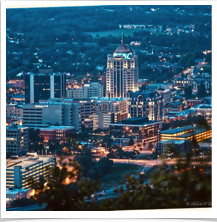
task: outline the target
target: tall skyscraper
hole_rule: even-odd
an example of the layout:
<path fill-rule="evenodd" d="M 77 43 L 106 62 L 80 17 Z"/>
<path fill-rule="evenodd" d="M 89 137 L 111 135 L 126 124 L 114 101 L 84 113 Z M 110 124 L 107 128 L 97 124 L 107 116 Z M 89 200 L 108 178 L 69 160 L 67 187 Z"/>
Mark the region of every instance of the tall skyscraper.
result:
<path fill-rule="evenodd" d="M 66 96 L 66 79 L 65 74 L 28 74 L 30 75 L 25 75 L 25 102 L 26 104 L 39 102 L 39 100 L 45 100 L 51 98 L 65 98 Z"/>
<path fill-rule="evenodd" d="M 134 92 L 138 91 L 138 82 L 139 74 L 138 63 L 138 59 L 137 55 L 128 49 L 126 45 L 123 44 L 122 40 L 121 43 L 118 47 L 114 52 L 113 54 L 109 54 L 107 57 L 106 83 L 106 96 L 112 98 L 117 97 L 122 98 L 127 97 L 127 92 L 130 91 Z"/>

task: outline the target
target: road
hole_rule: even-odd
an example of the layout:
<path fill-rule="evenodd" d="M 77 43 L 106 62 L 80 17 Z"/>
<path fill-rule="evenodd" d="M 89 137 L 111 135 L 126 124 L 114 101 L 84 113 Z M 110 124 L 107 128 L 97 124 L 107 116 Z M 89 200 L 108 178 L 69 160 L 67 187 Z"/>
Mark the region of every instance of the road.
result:
<path fill-rule="evenodd" d="M 42 204 L 41 206 L 37 205 L 33 205 L 22 207 L 8 208 L 7 207 L 6 211 L 43 211 L 45 209 L 46 205 L 47 204 Z"/>
<path fill-rule="evenodd" d="M 106 198 L 110 198 L 113 197 L 111 198 L 117 197 L 119 193 L 114 192 L 114 189 L 118 189 L 122 186 L 123 188 L 123 190 L 127 190 L 126 184 L 125 184 L 121 185 L 120 185 L 116 187 L 111 188 L 107 190 L 106 189 L 104 195 L 102 195 L 102 192 L 99 192 L 94 195 L 96 196 L 98 201 L 102 200 Z M 150 168 L 151 167 L 144 167 L 142 166 L 137 172 L 137 173 L 141 173 L 143 171 L 147 172 Z M 138 174 L 134 174 L 136 175 L 131 175 L 134 176 L 136 179 L 138 176 Z M 149 180 L 146 180 L 144 183 L 144 184 L 149 183 Z M 91 201 L 90 199 L 89 201 Z"/>

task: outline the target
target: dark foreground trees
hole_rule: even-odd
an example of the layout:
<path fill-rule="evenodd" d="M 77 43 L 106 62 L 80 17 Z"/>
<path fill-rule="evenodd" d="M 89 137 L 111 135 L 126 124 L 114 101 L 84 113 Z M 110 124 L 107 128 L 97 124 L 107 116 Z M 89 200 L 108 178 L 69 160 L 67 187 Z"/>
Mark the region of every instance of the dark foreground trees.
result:
<path fill-rule="evenodd" d="M 91 194 L 99 189 L 98 182 L 92 181 L 86 180 L 88 179 L 84 179 L 77 181 L 76 179 L 81 168 L 77 162 L 70 159 L 66 162 L 63 161 L 63 157 L 59 159 L 61 160 L 55 163 L 53 170 L 44 183 L 37 182 L 32 179 L 28 181 L 32 188 L 36 190 L 35 198 L 39 201 L 39 206 L 43 203 L 47 204 L 46 210 L 55 211 L 83 210 L 86 210 L 88 207 L 85 201 L 85 198 L 91 198 Z"/>
<path fill-rule="evenodd" d="M 160 167 L 156 167 L 150 177 L 147 172 L 139 174 L 138 177 L 128 176 L 125 177 L 126 181 L 125 185 L 120 186 L 115 189 L 116 194 L 112 198 L 100 199 L 96 201 L 91 200 L 91 195 L 99 190 L 99 182 L 96 182 L 85 179 L 76 180 L 80 167 L 75 161 L 70 160 L 68 164 L 59 163 L 62 168 L 59 168 L 56 164 L 53 170 L 53 176 L 50 176 L 44 184 L 40 184 L 30 179 L 31 186 L 36 189 L 36 193 L 35 198 L 41 203 L 47 204 L 46 210 L 70 211 L 77 210 L 121 210 L 144 209 L 188 208 L 189 207 L 211 207 L 211 177 L 210 166 L 199 162 L 197 164 L 190 162 L 192 161 L 189 156 L 186 160 L 177 162 L 176 166 L 168 167 L 165 162 L 164 165 Z M 73 168 L 71 171 L 67 171 L 67 165 L 69 165 Z M 150 179 L 150 183 L 148 184 L 143 183 L 148 179 Z M 71 183 L 66 183 L 66 178 L 70 179 Z M 198 206 L 197 202 L 203 204 Z"/>

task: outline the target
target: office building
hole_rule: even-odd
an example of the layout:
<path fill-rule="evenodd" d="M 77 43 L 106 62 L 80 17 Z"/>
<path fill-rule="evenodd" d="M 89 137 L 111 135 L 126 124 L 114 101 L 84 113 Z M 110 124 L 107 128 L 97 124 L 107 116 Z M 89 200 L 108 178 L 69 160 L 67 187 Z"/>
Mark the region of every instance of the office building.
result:
<path fill-rule="evenodd" d="M 212 138 L 212 129 L 207 129 L 203 127 L 199 127 L 190 125 L 188 126 L 180 127 L 163 131 L 160 132 L 160 139 L 161 141 L 170 140 L 192 140 L 194 136 L 195 138 L 198 142 L 204 140 Z"/>
<path fill-rule="evenodd" d="M 188 99 L 187 102 L 187 106 L 190 107 L 196 106 L 202 103 L 202 99 Z"/>
<path fill-rule="evenodd" d="M 6 116 L 9 117 L 22 117 L 23 115 L 23 106 L 16 104 L 6 104 Z"/>
<path fill-rule="evenodd" d="M 164 89 L 160 88 L 156 91 L 162 96 L 163 100 L 163 105 L 165 105 L 171 102 L 171 90 L 169 89 Z"/>
<path fill-rule="evenodd" d="M 28 189 L 30 188 L 30 187 L 27 180 L 32 177 L 34 180 L 39 181 L 40 176 L 43 176 L 45 180 L 48 174 L 49 174 L 50 170 L 54 165 L 56 159 L 52 156 L 44 155 L 46 156 L 41 156 L 35 155 L 37 156 L 32 157 L 27 156 L 19 157 L 15 159 L 6 159 L 6 188 Z"/>
<path fill-rule="evenodd" d="M 163 101 L 162 96 L 158 93 L 154 91 L 145 91 L 143 92 L 137 92 L 133 93 L 133 94 L 129 100 L 129 113 L 131 118 L 136 117 L 149 117 L 147 118 L 151 121 L 158 121 L 163 119 Z"/>
<path fill-rule="evenodd" d="M 100 83 L 95 82 L 88 84 L 84 84 L 83 86 L 78 88 L 68 89 L 66 91 L 66 96 L 67 98 L 78 99 L 89 99 L 91 97 L 99 97 L 99 98 L 103 96 L 103 87 Z"/>
<path fill-rule="evenodd" d="M 77 104 L 80 110 L 78 118 L 79 118 L 81 124 L 81 128 L 82 127 L 93 129 L 93 115 L 94 111 L 93 106 L 93 99 L 83 99 L 81 100 L 73 100 L 73 104 Z"/>
<path fill-rule="evenodd" d="M 39 102 L 40 99 L 59 98 L 65 98 L 66 96 L 66 78 L 65 74 L 59 74 L 53 73 L 55 74 L 26 74 L 25 77 L 25 102 L 26 104 Z"/>
<path fill-rule="evenodd" d="M 83 91 L 84 99 L 87 99 L 91 97 L 97 97 L 101 98 L 103 95 L 103 87 L 100 83 L 94 82 L 89 84 L 84 84 L 83 89 L 82 87 Z"/>
<path fill-rule="evenodd" d="M 139 72 L 138 63 L 138 59 L 137 55 L 128 49 L 126 45 L 124 45 L 122 41 L 121 43 L 118 47 L 114 52 L 113 54 L 109 54 L 107 57 L 106 81 L 106 97 L 115 98 L 113 97 L 118 97 L 122 98 L 127 97 L 126 93 L 129 91 L 135 92 L 138 91 L 138 82 Z"/>
<path fill-rule="evenodd" d="M 133 118 L 125 119 L 119 122 L 113 123 L 110 124 L 110 135 L 112 139 L 121 140 L 124 138 L 131 138 L 131 137 L 143 140 L 143 142 L 156 142 L 160 141 L 160 136 L 159 132 L 162 127 L 162 121 L 149 121 L 147 117 L 137 117 Z"/>
<path fill-rule="evenodd" d="M 175 155 L 177 154 L 181 156 L 183 156 L 189 151 L 190 147 L 190 142 L 187 140 L 168 140 L 164 141 L 160 141 L 157 145 L 157 149 L 156 150 L 158 155 L 163 155 L 163 157 L 167 157 L 167 155 L 171 155 L 175 154 Z"/>
<path fill-rule="evenodd" d="M 212 105 L 210 104 L 211 105 L 207 104 L 200 104 L 191 108 L 190 109 L 190 110 L 198 112 L 197 113 L 197 115 L 201 115 L 207 117 L 212 116 Z"/>
<path fill-rule="evenodd" d="M 74 127 L 72 126 L 47 126 L 43 127 L 41 126 L 39 127 L 33 127 L 36 129 L 40 130 L 39 136 L 44 138 L 44 142 L 48 142 L 50 140 L 57 140 L 61 142 L 63 142 L 67 139 L 65 138 L 70 138 L 71 136 L 74 132 Z"/>
<path fill-rule="evenodd" d="M 128 118 L 128 102 L 126 98 L 120 99 L 122 98 L 112 98 L 104 97 L 102 98 L 94 98 L 93 107 L 94 105 L 93 122 L 93 129 L 104 129 L 109 128 L 109 124 L 112 123 L 121 121 Z"/>
<path fill-rule="evenodd" d="M 80 131 L 81 127 L 80 118 L 80 107 L 79 103 L 73 103 L 72 101 L 64 102 L 56 100 L 49 100 L 48 102 L 44 102 L 31 104 L 24 104 L 23 107 L 23 125 L 28 126 L 33 126 L 45 124 L 55 125 L 68 126 L 74 126 L 74 127 L 76 131 Z"/>
<path fill-rule="evenodd" d="M 26 127 L 18 126 L 13 124 L 10 126 L 6 126 L 6 152 L 8 153 L 12 153 L 15 155 L 22 155 L 28 152 L 29 147 L 28 140 L 29 138 L 28 127 Z"/>
<path fill-rule="evenodd" d="M 66 98 L 73 99 L 83 99 L 83 92 L 82 87 L 78 87 L 71 89 L 67 89 L 66 92 Z"/>

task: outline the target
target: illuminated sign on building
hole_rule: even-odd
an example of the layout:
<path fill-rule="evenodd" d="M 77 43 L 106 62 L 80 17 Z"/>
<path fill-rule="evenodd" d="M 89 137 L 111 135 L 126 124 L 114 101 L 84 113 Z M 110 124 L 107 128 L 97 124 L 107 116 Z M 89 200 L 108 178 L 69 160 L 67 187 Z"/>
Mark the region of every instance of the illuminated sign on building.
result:
<path fill-rule="evenodd" d="M 41 108 L 48 107 L 48 105 L 35 105 L 35 108 Z"/>

